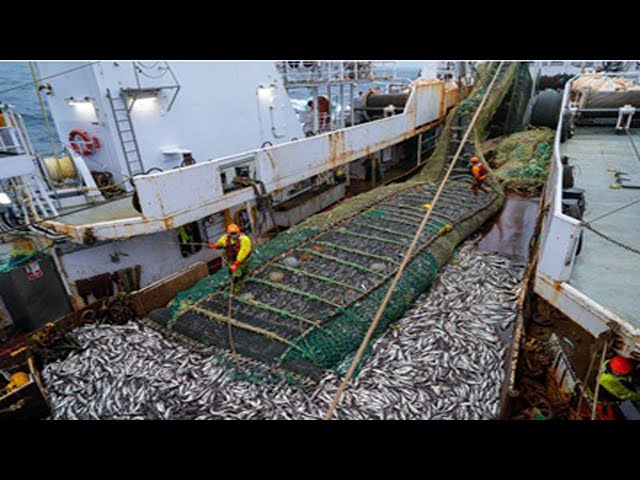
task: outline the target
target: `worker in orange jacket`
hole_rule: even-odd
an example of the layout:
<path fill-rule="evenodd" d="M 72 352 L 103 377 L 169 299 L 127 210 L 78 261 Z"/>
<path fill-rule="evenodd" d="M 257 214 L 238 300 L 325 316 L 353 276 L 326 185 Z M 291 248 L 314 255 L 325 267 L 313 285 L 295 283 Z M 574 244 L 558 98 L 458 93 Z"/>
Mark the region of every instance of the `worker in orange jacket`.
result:
<path fill-rule="evenodd" d="M 247 272 L 251 264 L 252 245 L 249 237 L 241 232 L 239 228 L 236 224 L 230 224 L 227 228 L 227 234 L 221 236 L 216 243 L 209 243 L 208 247 L 212 249 L 219 249 L 224 248 L 224 256 L 232 275 L 237 278 L 242 278 Z"/>
<path fill-rule="evenodd" d="M 471 189 L 474 196 L 478 196 L 478 190 L 482 190 L 485 194 L 490 192 L 484 187 L 484 183 L 488 177 L 488 172 L 484 164 L 479 161 L 478 157 L 474 156 L 470 158 L 471 168 L 471 172 L 473 176 L 473 182 L 471 186 Z"/>

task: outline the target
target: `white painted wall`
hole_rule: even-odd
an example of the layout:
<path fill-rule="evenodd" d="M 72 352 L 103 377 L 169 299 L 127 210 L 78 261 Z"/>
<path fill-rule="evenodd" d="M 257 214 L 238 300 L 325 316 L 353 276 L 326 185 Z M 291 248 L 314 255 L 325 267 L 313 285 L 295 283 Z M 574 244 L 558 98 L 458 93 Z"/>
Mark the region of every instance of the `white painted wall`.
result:
<path fill-rule="evenodd" d="M 100 171 L 112 171 L 115 181 L 120 182 L 125 178 L 122 174 L 127 172 L 126 167 L 122 163 L 120 147 L 114 140 L 117 136 L 109 122 L 110 112 L 104 94 L 100 89 L 92 67 L 87 67 L 44 81 L 51 84 L 53 88 L 53 94 L 45 96 L 52 115 L 53 123 L 62 142 L 68 143 L 69 134 L 72 130 L 81 129 L 87 132 L 91 137 L 95 136 L 101 141 L 101 148 L 91 155 L 83 157 L 91 170 Z M 36 66 L 41 77 L 76 68 L 86 62 L 38 62 Z M 92 98 L 93 102 L 74 105 L 70 105 L 68 99 L 83 99 L 87 97 Z"/>
<path fill-rule="evenodd" d="M 137 236 L 126 240 L 111 242 L 60 255 L 61 264 L 66 275 L 65 280 L 69 285 L 73 294 L 77 294 L 74 282 L 78 280 L 88 278 L 105 273 L 111 273 L 124 268 L 141 265 L 141 288 L 200 261 L 209 261 L 220 256 L 220 252 L 204 247 L 198 252 L 187 257 L 182 256 L 178 242 L 176 230 L 147 235 Z M 201 230 L 203 237 L 208 233 L 211 237 L 211 241 L 216 240 L 224 229 L 222 221 Z M 115 253 L 119 253 L 119 260 L 116 264 L 109 256 Z M 208 238 L 202 238 L 206 242 Z"/>
<path fill-rule="evenodd" d="M 178 165 L 180 158 L 163 154 L 162 149 L 179 148 L 191 150 L 196 161 L 200 162 L 258 148 L 268 141 L 274 145 L 303 137 L 302 130 L 282 82 L 272 62 L 173 62 L 168 62 L 175 74 L 181 87 L 171 110 L 166 111 L 174 90 L 162 90 L 158 98 L 150 101 L 136 101 L 131 112 L 132 122 L 143 160 L 145 171 L 155 166 L 167 171 Z M 107 88 L 116 93 L 122 88 L 134 88 L 136 84 L 132 62 L 102 62 L 46 81 L 53 86 L 53 94 L 47 97 L 52 116 L 60 138 L 66 141 L 71 130 L 80 128 L 101 139 L 102 147 L 96 154 L 85 157 L 92 170 L 105 170 L 99 164 L 107 165 L 113 170 L 126 173 L 127 167 L 122 153 L 109 103 L 106 96 Z M 38 62 L 39 73 L 41 77 L 79 66 L 80 62 Z M 161 86 L 174 84 L 171 75 L 166 74 L 156 81 L 141 76 L 145 86 Z M 94 99 L 93 105 L 70 106 L 66 99 L 71 97 L 78 98 L 90 97 Z"/>
<path fill-rule="evenodd" d="M 405 111 L 401 114 L 308 138 L 217 159 L 212 161 L 161 173 L 154 173 L 135 179 L 144 218 L 159 219 L 180 214 L 190 209 L 220 202 L 222 189 L 219 173 L 221 166 L 239 159 L 253 157 L 258 177 L 269 192 L 276 191 L 306 179 L 393 145 L 417 133 L 416 129 L 441 118 L 444 113 L 442 98 L 444 91 L 442 81 L 424 81 L 417 86 L 409 97 Z M 188 189 L 179 188 L 182 185 L 189 185 Z"/>

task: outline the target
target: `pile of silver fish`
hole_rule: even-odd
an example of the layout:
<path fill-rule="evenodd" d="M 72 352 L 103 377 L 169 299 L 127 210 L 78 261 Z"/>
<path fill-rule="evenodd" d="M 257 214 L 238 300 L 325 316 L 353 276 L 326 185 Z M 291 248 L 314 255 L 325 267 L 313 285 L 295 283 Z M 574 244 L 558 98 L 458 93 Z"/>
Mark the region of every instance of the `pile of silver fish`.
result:
<path fill-rule="evenodd" d="M 416 308 L 409 311 L 374 343 L 371 354 L 345 392 L 334 417 L 338 419 L 491 419 L 497 417 L 505 362 L 505 346 L 497 334 L 515 320 L 517 299 L 524 266 L 502 256 L 475 251 L 473 241 L 469 241 L 458 251 L 457 258 L 444 269 L 428 293 L 419 299 Z M 85 349 L 48 365 L 42 371 L 52 410 L 52 419 L 322 419 L 343 378 L 336 373 L 328 372 L 313 392 L 305 392 L 283 383 L 268 385 L 235 380 L 215 356 L 194 352 L 135 322 L 124 325 L 89 324 L 75 330 Z"/>

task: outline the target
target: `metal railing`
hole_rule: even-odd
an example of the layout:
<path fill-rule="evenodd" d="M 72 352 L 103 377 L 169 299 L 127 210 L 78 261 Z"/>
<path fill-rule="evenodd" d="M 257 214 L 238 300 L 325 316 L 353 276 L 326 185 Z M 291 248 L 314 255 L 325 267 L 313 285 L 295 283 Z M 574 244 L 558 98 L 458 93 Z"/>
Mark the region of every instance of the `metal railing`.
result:
<path fill-rule="evenodd" d="M 580 222 L 562 212 L 563 175 L 564 167 L 561 161 L 561 152 L 560 145 L 564 121 L 563 114 L 568 105 L 572 82 L 579 76 L 576 76 L 566 83 L 561 104 L 558 126 L 555 135 L 551 169 L 545 192 L 544 206 L 549 208 L 544 224 L 544 243 L 538 268 L 539 272 L 547 275 L 556 281 L 567 281 L 570 277 L 582 228 Z"/>
<path fill-rule="evenodd" d="M 132 64 L 134 76 L 136 83 L 136 88 L 122 88 L 120 93 L 132 100 L 128 106 L 129 112 L 131 111 L 136 100 L 147 94 L 155 95 L 159 90 L 172 90 L 173 93 L 165 109 L 165 113 L 171 110 L 181 88 L 179 81 L 169 63 L 165 61 L 159 62 L 160 61 L 152 62 L 151 66 L 140 61 L 133 61 Z"/>
<path fill-rule="evenodd" d="M 7 104 L 0 104 L 0 152 L 10 154 L 28 154 L 33 155 L 33 150 L 27 134 L 22 118 L 18 113 L 14 112 L 12 107 Z"/>
<path fill-rule="evenodd" d="M 369 82 L 391 80 L 395 77 L 396 69 L 396 62 L 375 62 L 367 61 L 353 62 L 343 61 L 337 62 L 325 61 L 282 61 L 276 63 L 277 70 L 282 76 L 286 85 L 319 85 L 358 82 Z"/>
<path fill-rule="evenodd" d="M 319 112 L 317 127 L 314 128 L 313 110 L 298 111 L 297 115 L 302 127 L 304 133 L 308 136 L 314 135 L 345 128 L 369 121 L 365 118 L 367 109 L 365 105 L 356 105 L 356 98 L 352 96 L 355 91 L 350 91 L 348 95 L 343 98 L 341 94 L 334 92 L 334 96 L 331 97 L 331 106 L 329 112 Z M 412 80 L 404 78 L 396 78 L 395 81 L 391 82 L 386 85 L 382 84 L 377 85 L 381 92 L 392 94 L 401 92 L 412 89 Z M 397 114 L 403 111 L 403 107 L 396 107 L 393 114 Z"/>
<path fill-rule="evenodd" d="M 544 231 L 545 243 L 543 247 L 538 270 L 556 281 L 567 282 L 570 278 L 574 264 L 578 245 L 583 228 L 581 221 L 562 213 L 564 167 L 562 163 L 561 140 L 565 119 L 563 114 L 571 108 L 571 92 L 574 81 L 585 75 L 575 75 L 565 84 L 560 110 L 559 120 L 555 135 L 551 169 L 545 192 L 544 205 L 549 208 L 544 224 Z M 638 72 L 616 72 L 614 73 L 600 73 L 596 75 L 618 77 L 636 77 Z"/>

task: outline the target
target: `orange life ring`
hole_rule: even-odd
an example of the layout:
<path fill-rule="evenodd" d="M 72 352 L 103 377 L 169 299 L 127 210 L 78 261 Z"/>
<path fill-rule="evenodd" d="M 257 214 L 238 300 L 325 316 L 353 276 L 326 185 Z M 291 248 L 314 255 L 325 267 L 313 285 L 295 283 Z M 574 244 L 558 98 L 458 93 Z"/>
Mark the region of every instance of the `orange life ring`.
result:
<path fill-rule="evenodd" d="M 95 137 L 90 137 L 88 133 L 83 130 L 79 129 L 74 129 L 69 134 L 69 141 L 74 151 L 83 155 L 90 155 L 94 153 L 101 146 L 98 138 L 94 136 Z M 82 139 L 81 142 L 85 145 L 81 147 L 79 144 L 80 142 L 76 139 L 78 136 Z"/>

